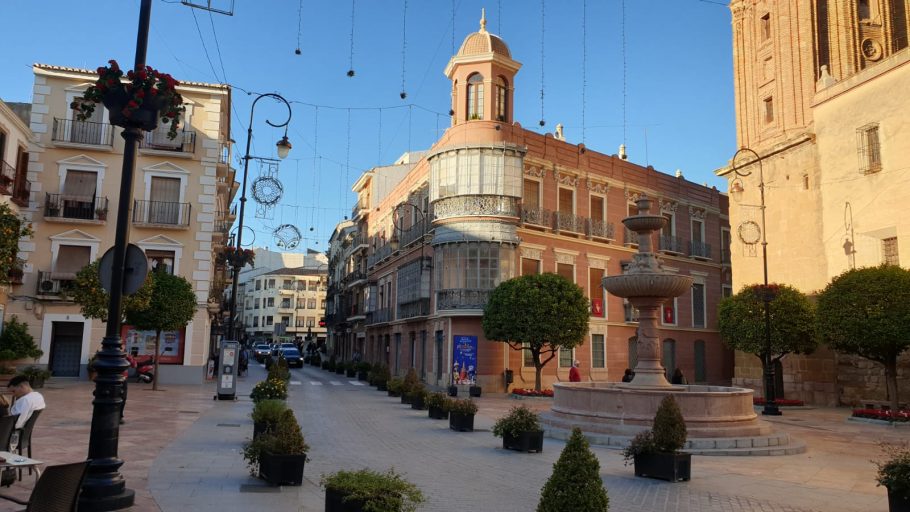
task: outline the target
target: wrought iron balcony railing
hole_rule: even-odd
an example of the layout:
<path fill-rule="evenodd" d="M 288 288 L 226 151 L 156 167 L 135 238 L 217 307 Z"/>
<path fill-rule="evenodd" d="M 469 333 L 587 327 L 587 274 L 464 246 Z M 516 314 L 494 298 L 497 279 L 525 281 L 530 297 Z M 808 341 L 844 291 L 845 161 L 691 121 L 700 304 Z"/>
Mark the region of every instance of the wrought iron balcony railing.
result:
<path fill-rule="evenodd" d="M 4 161 L 0 161 L 0 194 L 5 195 L 12 195 L 13 193 L 16 176 L 16 168 Z"/>
<path fill-rule="evenodd" d="M 46 194 L 44 217 L 47 218 L 70 219 L 100 221 L 105 221 L 108 213 L 108 200 L 106 197 L 92 196 L 81 196 L 65 194 Z"/>
<path fill-rule="evenodd" d="M 103 123 L 55 118 L 53 124 L 52 141 L 59 142 L 112 147 L 113 143 L 113 139 L 114 127 L 107 123 Z"/>
<path fill-rule="evenodd" d="M 415 241 L 421 239 L 428 231 L 428 226 L 429 222 L 426 220 L 422 220 L 417 222 L 411 227 L 400 234 L 400 247 L 406 247 Z"/>
<path fill-rule="evenodd" d="M 615 233 L 614 224 L 612 223 L 601 220 L 597 220 L 589 219 L 589 237 L 598 238 L 611 240 L 615 239 Z"/>
<path fill-rule="evenodd" d="M 392 254 L 391 246 L 387 243 L 377 248 L 376 248 L 372 254 L 368 256 L 368 267 L 371 267 L 378 263 Z"/>
<path fill-rule="evenodd" d="M 558 212 L 553 212 L 555 219 L 555 229 L 557 233 L 561 232 L 584 233 L 584 218 L 583 218 L 571 213 L 556 211 Z"/>
<path fill-rule="evenodd" d="M 136 224 L 148 224 L 187 227 L 189 225 L 191 210 L 191 203 L 185 203 L 154 201 L 134 200 L 133 215 L 133 222 Z"/>
<path fill-rule="evenodd" d="M 680 237 L 669 235 L 659 235 L 659 241 L 658 250 L 663 252 L 670 253 L 683 254 L 683 241 Z"/>
<path fill-rule="evenodd" d="M 711 245 L 701 241 L 693 241 L 695 240 L 689 242 L 689 255 L 694 258 L 711 260 Z"/>
<path fill-rule="evenodd" d="M 522 223 L 545 227 L 552 227 L 551 214 L 549 210 L 541 208 L 535 208 L 523 207 L 521 211 L 521 219 Z"/>
<path fill-rule="evenodd" d="M 422 298 L 416 300 L 404 303 L 398 304 L 397 313 L 398 319 L 414 318 L 420 316 L 425 316 L 430 314 L 430 298 Z"/>
<path fill-rule="evenodd" d="M 519 199 L 515 197 L 496 195 L 464 195 L 443 198 L 436 201 L 433 206 L 433 213 L 437 219 L 466 216 L 480 216 L 509 217 L 518 218 L 520 213 Z"/>
<path fill-rule="evenodd" d="M 174 139 L 168 139 L 166 130 L 157 129 L 146 133 L 139 143 L 139 147 L 143 149 L 162 151 L 185 153 L 195 153 L 196 132 L 191 130 L 185 130 L 178 132 Z"/>
<path fill-rule="evenodd" d="M 381 309 L 370 312 L 368 312 L 366 316 L 366 324 L 373 324 L 384 323 L 388 322 L 392 319 L 391 310 L 389 309 Z"/>
<path fill-rule="evenodd" d="M 444 289 L 437 291 L 437 299 L 436 306 L 437 310 L 470 309 L 483 309 L 488 301 L 492 290 L 488 289 Z"/>
<path fill-rule="evenodd" d="M 29 205 L 31 188 L 31 183 L 24 172 L 17 172 L 13 187 L 13 191 L 11 201 L 16 204 L 23 207 L 28 207 Z"/>

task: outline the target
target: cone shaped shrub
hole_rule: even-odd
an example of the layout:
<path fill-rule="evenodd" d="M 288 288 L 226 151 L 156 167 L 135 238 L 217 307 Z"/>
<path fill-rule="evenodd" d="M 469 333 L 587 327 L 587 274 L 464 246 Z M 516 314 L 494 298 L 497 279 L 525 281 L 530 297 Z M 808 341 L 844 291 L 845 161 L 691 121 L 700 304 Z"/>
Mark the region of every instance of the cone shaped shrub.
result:
<path fill-rule="evenodd" d="M 660 453 L 675 453 L 682 449 L 685 444 L 687 436 L 687 430 L 683 416 L 675 400 L 672 395 L 667 395 L 663 399 L 656 413 L 652 429 L 653 441 L 656 451 Z"/>
<path fill-rule="evenodd" d="M 554 467 L 552 475 L 542 489 L 537 512 L 608 512 L 609 499 L 599 473 L 599 461 L 590 449 L 589 444 L 579 428 L 575 428 Z"/>

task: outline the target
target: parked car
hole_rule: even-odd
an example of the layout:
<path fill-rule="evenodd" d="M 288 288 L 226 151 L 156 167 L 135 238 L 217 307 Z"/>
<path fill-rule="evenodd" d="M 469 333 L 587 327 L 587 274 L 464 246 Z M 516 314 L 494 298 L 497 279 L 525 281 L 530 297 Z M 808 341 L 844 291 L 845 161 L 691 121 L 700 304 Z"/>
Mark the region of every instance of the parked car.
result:
<path fill-rule="evenodd" d="M 253 352 L 255 359 L 261 364 L 267 356 L 268 357 L 271 353 L 271 349 L 269 345 L 264 343 L 261 343 L 254 346 Z"/>
<path fill-rule="evenodd" d="M 300 352 L 297 348 L 288 347 L 284 347 L 280 349 L 281 356 L 287 361 L 288 367 L 293 367 L 295 366 L 301 368 L 303 367 L 303 359 Z"/>

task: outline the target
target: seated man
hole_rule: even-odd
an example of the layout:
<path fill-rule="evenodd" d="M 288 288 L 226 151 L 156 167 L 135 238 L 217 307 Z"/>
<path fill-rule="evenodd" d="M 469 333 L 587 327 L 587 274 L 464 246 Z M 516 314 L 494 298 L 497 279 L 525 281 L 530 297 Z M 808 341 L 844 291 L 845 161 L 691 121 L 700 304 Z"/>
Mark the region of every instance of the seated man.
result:
<path fill-rule="evenodd" d="M 31 416 L 34 411 L 44 409 L 46 405 L 42 395 L 32 389 L 27 377 L 21 375 L 13 377 L 9 382 L 8 387 L 11 390 L 15 400 L 13 404 L 10 408 L 10 415 L 19 415 L 15 429 L 21 429 Z"/>

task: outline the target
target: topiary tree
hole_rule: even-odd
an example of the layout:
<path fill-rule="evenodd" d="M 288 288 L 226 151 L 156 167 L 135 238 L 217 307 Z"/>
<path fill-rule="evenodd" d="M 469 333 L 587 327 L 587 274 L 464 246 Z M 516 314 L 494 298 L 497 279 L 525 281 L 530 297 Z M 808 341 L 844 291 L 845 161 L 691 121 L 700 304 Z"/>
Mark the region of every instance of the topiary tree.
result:
<path fill-rule="evenodd" d="M 9 361 L 26 358 L 36 359 L 42 356 L 43 352 L 37 345 L 32 335 L 28 334 L 28 327 L 26 323 L 19 321 L 14 314 L 4 324 L 3 330 L 0 334 L 0 361 Z"/>
<path fill-rule="evenodd" d="M 192 320 L 196 310 L 196 297 L 191 285 L 184 277 L 170 274 L 161 268 L 151 273 L 152 279 L 152 291 L 148 307 L 142 310 L 128 312 L 127 321 L 136 328 L 140 330 L 154 330 L 156 334 L 155 341 L 155 373 L 156 377 L 153 381 L 153 390 L 157 390 L 159 378 L 160 336 L 162 331 L 171 331 L 183 328 Z"/>
<path fill-rule="evenodd" d="M 88 318 L 94 318 L 106 322 L 108 314 L 109 294 L 102 288 L 100 278 L 100 259 L 83 267 L 76 275 L 71 294 L 74 301 L 78 304 L 83 315 Z M 152 293 L 152 283 L 150 274 L 141 287 L 133 295 L 124 295 L 122 305 L 122 320 L 129 316 L 131 312 L 135 312 L 148 308 Z"/>
<path fill-rule="evenodd" d="M 554 466 L 553 473 L 541 490 L 541 496 L 536 512 L 606 512 L 609 508 L 609 499 L 599 473 L 599 461 L 590 449 L 587 441 L 580 429 L 575 427 L 566 445 Z"/>
<path fill-rule="evenodd" d="M 819 295 L 817 303 L 818 329 L 821 339 L 834 350 L 859 356 L 882 364 L 885 368 L 886 386 L 892 410 L 898 410 L 897 361 L 900 354 L 910 348 L 910 271 L 893 264 L 850 270 L 834 278 Z"/>
<path fill-rule="evenodd" d="M 655 450 L 660 453 L 675 453 L 682 449 L 685 444 L 687 436 L 687 430 L 684 418 L 673 395 L 667 395 L 662 400 L 656 412 L 652 428 L 652 438 Z"/>
<path fill-rule="evenodd" d="M 531 354 L 535 369 L 535 390 L 541 390 L 541 370 L 556 356 L 559 349 L 570 350 L 582 344 L 588 331 L 589 302 L 579 286 L 555 273 L 527 275 L 505 281 L 494 289 L 485 308 L 482 323 L 484 334 L 487 339 L 507 343 L 513 350 L 528 350 Z"/>
<path fill-rule="evenodd" d="M 33 234 L 30 223 L 19 217 L 10 207 L 8 203 L 2 202 L 0 206 L 0 285 L 10 284 L 10 270 L 20 269 L 20 277 L 22 261 L 18 257 L 20 239 L 27 238 Z M 5 178 L 1 175 L 0 180 Z"/>
<path fill-rule="evenodd" d="M 810 354 L 817 348 L 818 342 L 815 329 L 815 311 L 813 305 L 804 294 L 789 285 L 769 284 L 767 290 L 761 284 L 746 286 L 736 295 L 723 299 L 718 306 L 718 328 L 722 341 L 732 349 L 755 355 L 761 360 L 763 371 L 767 374 L 766 362 L 769 358 L 773 366 L 789 353 Z M 766 293 L 770 295 L 771 341 L 770 357 L 766 358 L 767 346 L 764 311 L 764 299 Z"/>

